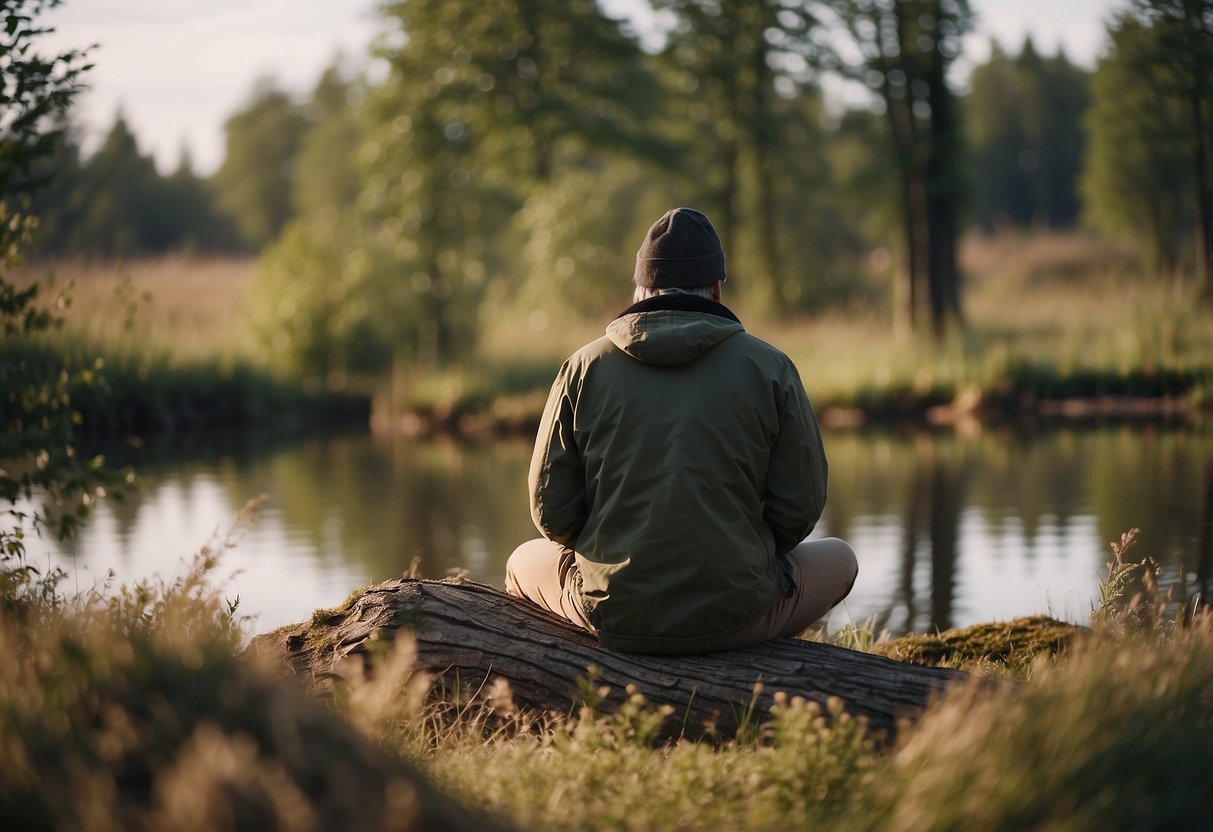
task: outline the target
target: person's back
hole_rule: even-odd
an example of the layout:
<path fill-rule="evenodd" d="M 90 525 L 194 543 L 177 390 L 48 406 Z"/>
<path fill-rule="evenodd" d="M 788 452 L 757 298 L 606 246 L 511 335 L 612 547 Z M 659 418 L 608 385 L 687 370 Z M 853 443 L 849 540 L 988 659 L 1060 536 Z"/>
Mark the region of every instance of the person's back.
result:
<path fill-rule="evenodd" d="M 545 410 L 530 471 L 532 515 L 545 540 L 525 544 L 511 557 L 507 587 L 597 633 L 604 645 L 627 651 L 688 653 L 736 647 L 785 633 L 808 613 L 824 614 L 821 599 L 805 604 L 807 566 L 796 553 L 820 516 L 826 497 L 826 462 L 816 421 L 794 366 L 781 352 L 746 333 L 738 319 L 718 301 L 724 259 L 710 222 L 697 212 L 679 208 L 655 223 L 637 259 L 638 301 L 608 326 L 606 335 L 575 353 L 560 370 Z M 830 606 L 845 595 L 854 579 L 854 556 L 842 541 L 818 541 L 817 560 L 831 560 L 830 568 L 816 570 L 826 583 L 816 588 Z"/>

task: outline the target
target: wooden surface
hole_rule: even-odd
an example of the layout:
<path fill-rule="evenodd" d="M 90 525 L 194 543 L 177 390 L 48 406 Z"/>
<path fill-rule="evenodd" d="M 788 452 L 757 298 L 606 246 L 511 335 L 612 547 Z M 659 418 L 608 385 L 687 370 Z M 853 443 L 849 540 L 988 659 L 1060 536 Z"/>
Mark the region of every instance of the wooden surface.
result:
<path fill-rule="evenodd" d="M 621 653 L 604 648 L 590 635 L 532 604 L 482 584 L 467 581 L 397 579 L 368 588 L 344 609 L 254 639 L 251 649 L 278 654 L 296 672 L 319 677 L 331 673 L 351 656 L 366 655 L 371 642 L 404 627 L 416 633 L 419 662 L 451 689 L 456 678 L 462 692 L 487 692 L 498 676 L 509 682 L 515 705 L 526 710 L 570 713 L 580 697 L 579 680 L 585 680 L 589 666 L 596 668 L 594 687 L 609 687 L 605 709 L 624 701 L 626 685 L 633 684 L 651 705 L 670 704 L 676 710 L 667 722 L 666 735 L 703 736 L 708 726 L 725 738 L 735 732 L 738 717 L 754 698 L 755 682 L 764 684 L 753 711 L 759 720 L 767 714 L 776 690 L 823 704 L 831 697 L 840 697 L 851 714 L 863 718 L 886 740 L 893 739 L 899 719 L 915 717 L 947 684 L 970 677 L 958 671 L 917 666 L 829 645 L 792 639 L 774 640 L 742 650 L 689 656 L 652 656 Z"/>

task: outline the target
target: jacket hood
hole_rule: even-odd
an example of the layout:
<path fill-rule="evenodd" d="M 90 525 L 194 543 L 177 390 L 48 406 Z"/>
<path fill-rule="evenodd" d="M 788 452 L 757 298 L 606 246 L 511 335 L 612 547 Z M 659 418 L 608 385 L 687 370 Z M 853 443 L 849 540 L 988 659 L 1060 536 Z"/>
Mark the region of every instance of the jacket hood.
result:
<path fill-rule="evenodd" d="M 606 329 L 607 336 L 614 345 L 634 359 L 656 366 L 681 366 L 691 363 L 721 342 L 745 329 L 736 316 L 723 305 L 696 296 L 675 294 L 658 296 L 636 304 L 623 311 Z"/>

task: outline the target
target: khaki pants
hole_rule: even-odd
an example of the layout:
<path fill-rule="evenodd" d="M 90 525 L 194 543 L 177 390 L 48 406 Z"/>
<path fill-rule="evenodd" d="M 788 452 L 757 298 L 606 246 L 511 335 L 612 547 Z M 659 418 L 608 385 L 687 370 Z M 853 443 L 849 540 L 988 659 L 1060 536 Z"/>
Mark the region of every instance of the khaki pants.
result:
<path fill-rule="evenodd" d="M 802 542 L 784 557 L 795 587 L 791 597 L 781 598 L 765 616 L 744 631 L 731 633 L 712 643 L 707 650 L 737 649 L 774 638 L 797 635 L 823 616 L 848 595 L 857 576 L 858 568 L 856 556 L 848 544 L 836 537 Z M 526 542 L 517 548 L 507 562 L 505 587 L 508 593 L 530 600 L 593 634 L 595 629 L 586 618 L 573 588 L 572 573 L 575 558 L 571 549 L 541 538 Z"/>

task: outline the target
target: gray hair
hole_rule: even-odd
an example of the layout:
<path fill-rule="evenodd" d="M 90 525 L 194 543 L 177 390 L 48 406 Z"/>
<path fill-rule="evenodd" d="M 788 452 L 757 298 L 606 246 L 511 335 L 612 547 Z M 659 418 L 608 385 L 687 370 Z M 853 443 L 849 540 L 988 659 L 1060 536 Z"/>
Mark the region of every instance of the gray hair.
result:
<path fill-rule="evenodd" d="M 655 297 L 665 295 L 690 295 L 713 301 L 713 289 L 716 283 L 705 287 L 693 288 L 654 288 L 638 286 L 634 289 L 633 304 Z"/>

